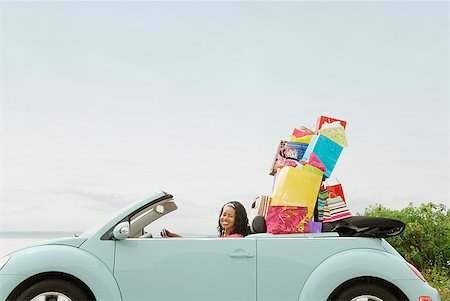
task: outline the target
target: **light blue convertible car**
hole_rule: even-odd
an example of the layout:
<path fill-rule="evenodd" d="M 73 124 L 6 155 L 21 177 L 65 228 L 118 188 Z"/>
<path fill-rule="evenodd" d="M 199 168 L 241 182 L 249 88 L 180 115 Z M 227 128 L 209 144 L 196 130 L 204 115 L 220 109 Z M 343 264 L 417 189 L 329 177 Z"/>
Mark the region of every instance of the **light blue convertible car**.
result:
<path fill-rule="evenodd" d="M 157 192 L 148 199 L 130 205 L 105 222 L 77 237 L 57 239 L 17 251 L 0 259 L 0 300 L 67 301 L 71 300 L 134 301 L 148 300 L 163 301 L 175 300 L 216 301 L 224 300 L 243 301 L 255 301 L 370 300 L 374 301 L 387 300 L 433 301 L 440 300 L 437 291 L 428 285 L 418 271 L 411 266 L 382 238 L 353 237 L 341 237 L 337 232 L 290 235 L 274 235 L 267 233 L 256 233 L 243 238 L 218 238 L 212 237 L 171 239 L 152 236 L 148 231 L 151 223 L 177 208 L 172 196 L 163 192 Z"/>

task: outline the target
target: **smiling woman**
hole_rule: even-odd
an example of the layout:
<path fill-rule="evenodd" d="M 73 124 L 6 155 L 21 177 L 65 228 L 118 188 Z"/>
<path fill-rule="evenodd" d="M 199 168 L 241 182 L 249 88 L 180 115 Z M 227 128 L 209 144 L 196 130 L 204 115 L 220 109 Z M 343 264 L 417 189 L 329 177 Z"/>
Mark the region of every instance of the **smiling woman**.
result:
<path fill-rule="evenodd" d="M 247 236 L 250 232 L 249 223 L 246 211 L 244 207 L 240 202 L 236 201 L 231 202 L 227 203 L 223 206 L 219 215 L 218 229 L 220 237 L 242 237 Z"/>
<path fill-rule="evenodd" d="M 251 233 L 250 229 L 249 222 L 245 208 L 240 202 L 236 201 L 232 201 L 225 204 L 221 209 L 220 214 L 219 212 L 218 226 L 217 228 L 219 237 L 230 238 L 241 238 L 246 236 Z M 182 237 L 181 235 L 171 232 L 164 228 L 161 232 L 161 237 Z"/>

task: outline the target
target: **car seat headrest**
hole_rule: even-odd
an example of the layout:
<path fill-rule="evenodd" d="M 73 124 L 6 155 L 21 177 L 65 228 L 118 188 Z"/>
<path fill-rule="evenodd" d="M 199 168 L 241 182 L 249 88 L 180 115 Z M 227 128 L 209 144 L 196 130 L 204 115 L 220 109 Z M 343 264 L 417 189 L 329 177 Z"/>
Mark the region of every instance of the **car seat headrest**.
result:
<path fill-rule="evenodd" d="M 251 222 L 251 232 L 254 233 L 266 233 L 266 221 L 263 215 L 257 215 Z"/>

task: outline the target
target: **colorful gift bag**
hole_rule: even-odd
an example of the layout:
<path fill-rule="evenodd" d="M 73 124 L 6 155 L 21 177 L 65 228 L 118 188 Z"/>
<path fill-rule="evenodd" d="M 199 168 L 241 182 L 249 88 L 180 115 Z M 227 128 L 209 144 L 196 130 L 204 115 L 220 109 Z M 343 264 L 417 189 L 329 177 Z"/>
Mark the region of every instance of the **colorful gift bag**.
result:
<path fill-rule="evenodd" d="M 255 199 L 251 206 L 251 210 L 249 214 L 248 218 L 250 225 L 252 225 L 254 220 L 257 216 L 261 216 L 265 218 L 270 202 L 270 197 L 266 195 L 260 195 Z"/>
<path fill-rule="evenodd" d="M 278 169 L 284 166 L 285 166 L 286 160 L 284 156 L 284 149 L 287 142 L 288 141 L 281 140 L 277 149 L 275 156 L 274 161 L 271 168 L 269 174 L 274 176 Z"/>
<path fill-rule="evenodd" d="M 341 125 L 345 130 L 346 125 L 346 121 L 330 117 L 324 116 L 320 116 L 317 121 L 316 127 L 317 131 L 323 128 L 323 127 L 327 127 L 327 126 L 332 124 L 336 124 Z"/>
<path fill-rule="evenodd" d="M 327 186 L 326 185 L 326 189 L 330 198 L 340 197 L 342 198 L 344 202 L 346 202 L 342 186 L 336 178 L 336 183 L 334 184 L 329 185 L 327 180 L 326 182 Z"/>
<path fill-rule="evenodd" d="M 270 196 L 263 195 L 259 195 L 252 204 L 251 206 L 252 210 L 251 211 L 251 215 L 258 216 L 256 215 L 266 216 L 267 210 L 270 203 Z"/>
<path fill-rule="evenodd" d="M 273 206 L 269 206 L 266 218 L 267 232 L 275 234 L 282 234 L 305 233 L 309 233 L 309 227 L 307 217 L 308 212 L 308 208 L 304 206 Z"/>
<path fill-rule="evenodd" d="M 320 134 L 312 138 L 310 143 L 304 155 L 303 156 L 302 160 L 308 161 L 311 153 L 315 153 L 326 167 L 324 175 L 329 178 L 333 170 L 342 151 L 343 147 L 338 144 L 329 138 Z"/>
<path fill-rule="evenodd" d="M 308 144 L 310 141 L 312 137 L 312 136 L 316 134 L 315 131 L 314 131 L 310 129 L 305 126 L 303 126 L 299 129 L 294 129 L 292 135 L 291 133 L 291 137 L 290 141 L 293 142 L 303 143 Z"/>
<path fill-rule="evenodd" d="M 348 208 L 346 203 L 343 201 L 341 197 L 337 197 L 335 198 L 328 198 L 326 203 L 324 207 L 323 220 L 324 223 L 328 222 L 332 222 L 347 218 L 352 216 L 352 215 Z"/>
<path fill-rule="evenodd" d="M 346 121 L 330 117 L 324 116 L 319 116 L 316 127 L 317 131 L 317 134 L 322 134 L 328 137 L 343 147 L 348 146 L 345 130 L 346 125 Z"/>
<path fill-rule="evenodd" d="M 311 135 L 299 137 L 298 138 L 293 135 L 291 135 L 291 137 L 290 141 L 293 142 L 309 144 L 311 140 L 314 135 Z"/>
<path fill-rule="evenodd" d="M 322 128 L 317 132 L 326 136 L 343 147 L 349 146 L 348 145 L 347 139 L 346 137 L 345 128 L 339 125 L 338 126 L 332 127 Z"/>
<path fill-rule="evenodd" d="M 276 206 L 306 206 L 308 209 L 307 219 L 312 219 L 314 212 L 314 210 L 323 176 L 323 172 L 315 167 L 309 165 L 305 165 L 300 168 L 294 168 L 289 166 L 281 168 L 277 174 L 272 196 L 271 205 Z"/>
<path fill-rule="evenodd" d="M 296 149 L 292 147 L 287 147 L 287 141 L 281 140 L 281 141 L 277 149 L 272 167 L 269 173 L 271 175 L 275 175 L 278 169 L 279 169 L 285 166 L 291 166 L 295 167 L 299 164 L 297 159 L 299 155 L 297 149 Z M 303 151 L 301 154 L 305 153 Z"/>
<path fill-rule="evenodd" d="M 321 233 L 322 231 L 322 222 L 320 222 L 308 221 L 308 227 L 309 233 Z"/>
<path fill-rule="evenodd" d="M 300 160 L 301 163 L 305 165 L 308 164 L 317 168 L 323 171 L 324 172 L 326 171 L 326 167 L 325 166 L 319 158 L 318 156 L 313 153 L 311 153 L 308 159 L 308 161 Z"/>
<path fill-rule="evenodd" d="M 288 166 L 297 167 L 305 152 L 309 144 L 303 143 L 287 142 L 282 140 L 279 145 L 275 157 L 274 162 L 270 171 L 269 175 L 274 175 L 278 169 L 283 168 L 281 167 Z"/>
<path fill-rule="evenodd" d="M 308 146 L 308 144 L 307 143 L 287 142 L 286 145 L 285 150 L 285 154 L 287 158 L 295 159 L 296 161 L 300 161 L 302 158 Z"/>
<path fill-rule="evenodd" d="M 328 198 L 328 192 L 325 187 L 319 191 L 319 193 L 317 203 L 318 212 L 317 219 L 319 222 L 323 221 L 324 207 Z"/>
<path fill-rule="evenodd" d="M 293 136 L 296 138 L 301 138 L 299 137 L 307 136 L 315 134 L 315 133 L 311 131 L 305 130 L 294 128 L 292 135 Z"/>

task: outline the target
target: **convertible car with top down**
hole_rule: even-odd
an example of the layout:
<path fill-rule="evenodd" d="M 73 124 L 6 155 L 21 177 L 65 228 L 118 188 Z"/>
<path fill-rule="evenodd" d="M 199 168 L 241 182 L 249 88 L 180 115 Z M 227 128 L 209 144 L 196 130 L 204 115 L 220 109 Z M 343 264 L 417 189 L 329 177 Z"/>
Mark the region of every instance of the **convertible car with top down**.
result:
<path fill-rule="evenodd" d="M 304 234 L 276 235 L 268 233 L 257 222 L 257 218 L 253 219 L 253 233 L 243 238 L 193 237 L 173 238 L 153 237 L 150 231 L 152 223 L 177 209 L 173 196 L 164 192 L 157 192 L 148 199 L 131 204 L 106 221 L 76 237 L 63 238 L 48 241 L 16 251 L 0 259 L 0 300 L 57 301 L 91 300 L 108 301 L 172 301 L 176 300 L 253 301 L 308 301 L 317 300 L 376 301 L 385 300 L 440 301 L 437 291 L 428 284 L 418 270 L 408 263 L 383 237 L 393 234 L 398 230 L 373 226 L 361 227 L 348 221 L 335 225 L 328 232 Z"/>

